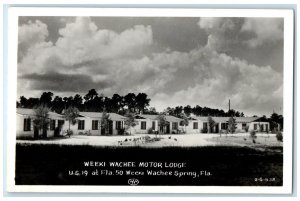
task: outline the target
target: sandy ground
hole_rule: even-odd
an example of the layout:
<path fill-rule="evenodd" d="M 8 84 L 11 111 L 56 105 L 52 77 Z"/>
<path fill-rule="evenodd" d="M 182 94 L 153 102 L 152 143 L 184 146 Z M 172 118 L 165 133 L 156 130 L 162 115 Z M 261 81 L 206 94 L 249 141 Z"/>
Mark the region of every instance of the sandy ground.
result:
<path fill-rule="evenodd" d="M 268 147 L 277 146 L 281 146 L 284 144 L 281 142 L 277 141 L 276 136 L 275 134 L 257 134 L 257 136 L 253 141 L 253 137 L 252 139 L 249 134 L 241 134 L 237 135 L 227 135 L 229 136 L 224 135 L 220 138 L 221 137 L 214 137 L 207 140 L 215 142 L 219 145 L 227 146 L 225 145 L 232 146 L 240 146 L 259 147 Z"/>
<path fill-rule="evenodd" d="M 254 144 L 252 140 L 249 136 L 249 133 L 245 134 L 240 134 L 228 134 L 227 136 L 223 133 L 221 138 L 218 134 L 193 134 L 171 135 L 159 135 L 160 140 L 146 143 L 145 137 L 148 136 L 153 139 L 155 135 L 140 134 L 129 136 L 94 136 L 74 135 L 69 138 L 61 138 L 42 140 L 17 140 L 17 143 L 28 144 L 47 144 L 70 145 L 79 145 L 102 146 L 141 146 L 152 147 L 175 146 L 189 147 L 198 146 L 282 146 L 282 142 L 278 142 L 276 139 L 275 134 L 258 134 Z"/>

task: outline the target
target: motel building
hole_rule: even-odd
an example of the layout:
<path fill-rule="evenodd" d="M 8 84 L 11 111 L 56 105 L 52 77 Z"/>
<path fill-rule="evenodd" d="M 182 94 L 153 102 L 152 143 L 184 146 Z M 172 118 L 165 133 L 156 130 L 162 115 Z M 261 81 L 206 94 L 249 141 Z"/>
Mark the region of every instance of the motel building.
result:
<path fill-rule="evenodd" d="M 209 132 L 209 126 L 208 117 L 201 117 L 193 116 L 189 118 L 189 123 L 187 126 L 183 126 L 183 119 L 178 118 L 170 115 L 165 115 L 166 123 L 164 126 L 159 126 L 158 115 L 147 115 L 141 114 L 135 116 L 136 125 L 130 128 L 130 134 L 148 134 L 151 129 L 152 133 L 173 134 L 187 133 L 192 134 L 211 133 L 225 132 L 227 130 L 229 117 L 212 117 L 215 123 L 214 128 Z M 117 135 L 122 134 L 121 132 L 125 127 L 125 123 L 126 117 L 113 113 L 109 113 L 109 128 L 107 129 L 101 128 L 101 121 L 103 113 L 97 112 L 80 112 L 75 125 L 70 124 L 70 128 L 73 132 L 73 134 L 99 135 Z M 18 138 L 25 137 L 34 137 L 34 132 L 35 130 L 33 121 L 36 117 L 34 109 L 17 108 L 16 118 L 17 122 L 16 130 Z M 236 121 L 236 133 L 245 133 L 248 127 L 248 131 L 254 130 L 261 132 L 265 132 L 270 130 L 269 122 L 264 121 L 261 117 L 234 117 Z M 65 133 L 69 128 L 69 122 L 64 120 L 63 116 L 54 112 L 50 112 L 48 117 L 50 123 L 47 132 L 47 137 L 52 137 L 56 134 L 61 135 Z"/>
<path fill-rule="evenodd" d="M 123 129 L 124 127 L 124 121 L 126 118 L 122 116 L 115 113 L 107 113 L 109 116 L 109 122 L 108 120 L 109 127 L 105 133 L 105 128 L 101 128 L 101 121 L 103 113 L 99 112 L 80 112 L 75 125 L 71 125 L 70 128 L 74 133 L 74 134 L 78 134 L 99 135 L 118 135 L 119 133 L 119 129 Z M 69 124 L 67 120 L 66 123 L 63 128 L 65 130 L 69 129 Z"/>
<path fill-rule="evenodd" d="M 35 131 L 33 120 L 36 119 L 36 115 L 34 109 L 17 108 L 16 113 L 16 122 L 17 124 L 16 129 L 16 133 L 17 137 L 22 138 L 22 137 L 29 138 L 34 137 L 34 129 Z M 54 112 L 50 112 L 47 114 L 49 114 L 48 118 L 50 122 L 49 121 L 49 126 L 47 132 L 47 137 L 53 137 L 57 127 L 61 128 L 64 124 L 64 120 L 63 116 Z M 42 132 L 40 130 L 40 136 Z"/>
<path fill-rule="evenodd" d="M 208 117 L 201 117 L 193 116 L 195 117 L 190 117 L 189 121 L 189 125 L 185 128 L 187 133 L 207 133 L 208 131 L 211 133 L 215 133 L 224 132 L 227 130 L 229 117 L 213 117 L 211 118 L 215 121 L 215 125 L 214 127 L 210 132 L 209 125 Z M 234 117 L 236 124 L 236 132 L 246 132 L 247 127 L 248 127 L 248 131 L 253 130 L 257 131 L 266 132 L 270 130 L 270 127 L 269 122 L 264 121 L 261 117 Z"/>
<path fill-rule="evenodd" d="M 124 128 L 124 123 L 125 117 L 114 113 L 108 113 L 110 121 L 109 122 L 109 130 L 108 128 L 105 134 L 105 130 L 101 128 L 101 123 L 102 113 L 94 112 L 80 112 L 80 114 L 75 125 L 70 124 L 70 128 L 74 134 L 106 135 L 115 135 L 119 134 L 119 129 Z M 34 137 L 34 130 L 35 130 L 33 121 L 36 117 L 34 109 L 17 108 L 16 117 L 17 124 L 16 129 L 16 134 L 18 139 L 24 137 L 29 138 Z M 49 112 L 49 121 L 50 121 L 47 132 L 47 137 L 53 137 L 55 132 L 58 132 L 58 135 L 62 135 L 66 131 L 69 129 L 69 122 L 64 119 L 63 115 L 58 114 L 54 112 Z M 40 135 L 43 132 L 39 131 Z"/>
<path fill-rule="evenodd" d="M 135 127 L 133 127 L 135 133 L 138 134 L 145 134 L 149 133 L 150 128 L 151 129 L 155 132 L 157 133 L 170 134 L 174 133 L 172 134 L 178 133 L 179 127 L 179 125 L 182 120 L 182 119 L 169 115 L 165 115 L 166 121 L 166 125 L 162 126 L 159 126 L 159 121 L 158 119 L 159 115 L 146 115 L 142 114 L 140 115 L 136 115 L 135 117 L 137 124 Z"/>

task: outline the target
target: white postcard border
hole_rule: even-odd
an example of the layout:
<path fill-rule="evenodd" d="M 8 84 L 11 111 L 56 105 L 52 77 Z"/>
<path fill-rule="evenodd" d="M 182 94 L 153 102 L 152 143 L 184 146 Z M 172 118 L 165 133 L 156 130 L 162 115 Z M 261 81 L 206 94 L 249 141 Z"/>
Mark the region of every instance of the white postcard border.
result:
<path fill-rule="evenodd" d="M 247 9 L 160 9 L 138 8 L 136 9 L 122 8 L 31 8 L 11 7 L 8 11 L 8 56 L 7 77 L 8 83 L 6 83 L 7 91 L 6 103 L 8 112 L 7 115 L 7 128 L 10 128 L 9 133 L 5 133 L 7 140 L 7 190 L 10 192 L 94 192 L 99 193 L 103 192 L 118 193 L 126 192 L 127 193 L 221 193 L 228 194 L 226 193 L 282 194 L 290 194 L 292 191 L 292 187 L 293 135 L 293 96 L 293 75 L 294 47 L 293 10 Z M 39 185 L 35 186 L 29 185 L 14 185 L 15 163 L 15 149 L 16 139 L 14 134 L 16 133 L 16 109 L 15 102 L 17 99 L 17 58 L 18 36 L 18 16 L 116 16 L 163 17 L 259 17 L 280 17 L 284 18 L 284 96 L 283 106 L 284 126 L 284 132 L 283 153 L 284 151 L 283 183 L 283 187 L 251 187 L 239 186 L 235 187 L 197 186 L 81 186 L 75 186 L 71 185 L 65 186 Z"/>

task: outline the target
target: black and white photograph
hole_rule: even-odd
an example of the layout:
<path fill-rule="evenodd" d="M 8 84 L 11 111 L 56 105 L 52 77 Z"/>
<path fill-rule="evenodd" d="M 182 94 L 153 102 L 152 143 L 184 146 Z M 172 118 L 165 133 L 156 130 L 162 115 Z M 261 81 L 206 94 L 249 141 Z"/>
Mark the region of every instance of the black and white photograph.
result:
<path fill-rule="evenodd" d="M 18 187 L 27 186 L 113 186 L 157 187 L 161 186 L 232 187 L 283 187 L 285 183 L 284 166 L 284 154 L 291 154 L 285 148 L 284 140 L 291 140 L 291 129 L 285 130 L 293 123 L 285 120 L 292 114 L 286 113 L 284 87 L 293 87 L 283 78 L 287 70 L 292 72 L 293 66 L 285 66 L 286 20 L 283 15 L 257 16 L 215 16 L 213 10 L 211 16 L 203 15 L 200 10 L 198 15 L 191 16 L 157 15 L 150 16 L 126 15 L 100 15 L 80 16 L 75 12 L 71 15 L 17 15 L 17 48 L 15 133 L 11 133 L 15 143 L 15 164 L 13 185 Z"/>

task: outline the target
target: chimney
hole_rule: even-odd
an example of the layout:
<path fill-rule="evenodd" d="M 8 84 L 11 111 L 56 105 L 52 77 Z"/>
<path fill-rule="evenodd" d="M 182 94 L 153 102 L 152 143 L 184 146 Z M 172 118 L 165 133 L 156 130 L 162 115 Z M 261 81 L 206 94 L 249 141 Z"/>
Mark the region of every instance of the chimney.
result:
<path fill-rule="evenodd" d="M 231 110 L 230 105 L 230 98 L 229 101 L 229 112 Z"/>

